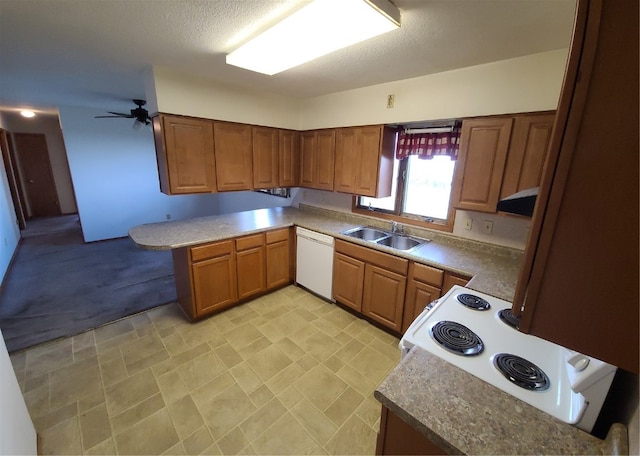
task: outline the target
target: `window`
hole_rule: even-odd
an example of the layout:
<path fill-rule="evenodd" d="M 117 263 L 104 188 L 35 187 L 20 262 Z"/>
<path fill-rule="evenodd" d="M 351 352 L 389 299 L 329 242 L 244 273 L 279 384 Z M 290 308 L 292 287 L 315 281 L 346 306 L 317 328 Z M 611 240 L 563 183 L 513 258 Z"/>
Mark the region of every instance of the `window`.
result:
<path fill-rule="evenodd" d="M 453 224 L 451 206 L 451 196 L 454 170 L 456 161 L 451 159 L 450 155 L 437 155 L 427 159 L 422 158 L 418 155 L 409 155 L 401 159 L 395 158 L 394 165 L 392 191 L 391 196 L 383 198 L 356 197 L 354 210 L 358 212 L 367 211 L 374 211 L 383 217 L 399 221 L 405 220 L 410 223 L 425 226 L 436 229 L 451 231 Z"/>

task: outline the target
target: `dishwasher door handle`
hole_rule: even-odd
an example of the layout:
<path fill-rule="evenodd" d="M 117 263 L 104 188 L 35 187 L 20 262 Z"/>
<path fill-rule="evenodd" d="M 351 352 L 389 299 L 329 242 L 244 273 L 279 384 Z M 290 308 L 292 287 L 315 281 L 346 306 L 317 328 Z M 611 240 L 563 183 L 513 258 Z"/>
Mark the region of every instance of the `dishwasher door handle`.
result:
<path fill-rule="evenodd" d="M 298 237 L 321 245 L 332 246 L 333 246 L 333 243 L 328 242 L 324 241 L 298 234 Z"/>

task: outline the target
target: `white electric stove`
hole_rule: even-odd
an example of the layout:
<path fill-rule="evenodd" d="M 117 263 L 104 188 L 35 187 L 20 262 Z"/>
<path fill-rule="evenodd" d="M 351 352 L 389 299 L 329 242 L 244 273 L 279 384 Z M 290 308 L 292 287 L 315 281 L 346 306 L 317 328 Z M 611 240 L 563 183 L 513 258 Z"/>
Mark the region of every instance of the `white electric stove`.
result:
<path fill-rule="evenodd" d="M 590 432 L 597 418 L 614 376 L 616 368 L 597 359 L 588 357 L 537 337 L 519 332 L 516 328 L 517 320 L 510 312 L 511 303 L 464 287 L 454 286 L 449 292 L 426 308 L 411 325 L 399 343 L 404 356 L 412 347 L 417 346 L 447 361 L 492 385 L 565 422 Z"/>

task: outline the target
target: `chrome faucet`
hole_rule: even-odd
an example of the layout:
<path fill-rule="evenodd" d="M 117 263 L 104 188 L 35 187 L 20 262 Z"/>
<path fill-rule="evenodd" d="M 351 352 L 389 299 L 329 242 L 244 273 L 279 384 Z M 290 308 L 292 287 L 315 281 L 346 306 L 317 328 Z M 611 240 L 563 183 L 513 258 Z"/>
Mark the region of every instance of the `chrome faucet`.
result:
<path fill-rule="evenodd" d="M 391 224 L 391 230 L 392 234 L 398 234 L 396 233 L 402 234 L 403 232 L 403 226 L 398 224 L 396 221 L 392 221 Z"/>

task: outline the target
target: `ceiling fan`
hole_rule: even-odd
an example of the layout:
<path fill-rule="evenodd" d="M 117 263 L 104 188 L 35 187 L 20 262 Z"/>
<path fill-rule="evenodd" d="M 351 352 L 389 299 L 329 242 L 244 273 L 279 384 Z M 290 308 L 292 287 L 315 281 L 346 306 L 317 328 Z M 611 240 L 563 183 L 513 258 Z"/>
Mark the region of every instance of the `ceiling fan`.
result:
<path fill-rule="evenodd" d="M 108 113 L 113 115 L 95 116 L 95 118 L 126 118 L 135 119 L 134 127 L 138 123 L 146 125 L 149 125 L 151 121 L 147 110 L 142 107 L 146 104 L 146 100 L 137 99 L 133 99 L 132 102 L 138 106 L 134 109 L 131 109 L 129 114 L 125 113 L 121 113 L 108 111 Z"/>

